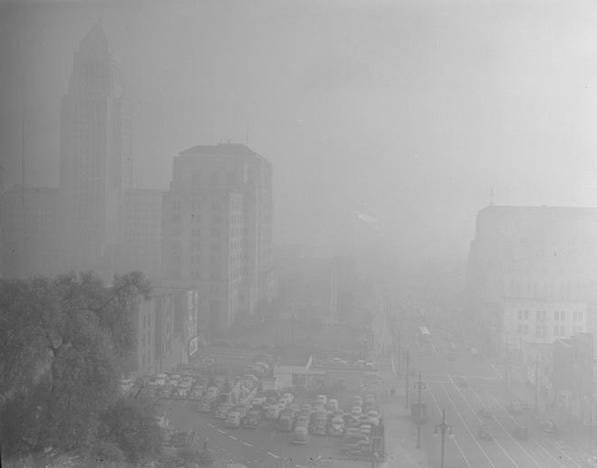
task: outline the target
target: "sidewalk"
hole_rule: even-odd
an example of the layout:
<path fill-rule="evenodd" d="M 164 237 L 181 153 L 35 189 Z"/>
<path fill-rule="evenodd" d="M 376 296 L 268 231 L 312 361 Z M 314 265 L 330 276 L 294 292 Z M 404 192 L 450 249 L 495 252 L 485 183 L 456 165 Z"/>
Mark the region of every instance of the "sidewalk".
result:
<path fill-rule="evenodd" d="M 384 468 L 427 468 L 429 463 L 424 452 L 416 449 L 416 429 L 409 416 L 410 411 L 404 408 L 404 397 L 401 390 L 404 386 L 404 382 L 399 379 L 393 371 L 391 361 L 389 357 L 385 367 L 380 366 L 380 376 L 383 381 L 382 397 L 381 401 L 382 405 L 385 430 L 386 450 L 386 461 L 379 465 Z M 392 387 L 397 390 L 396 396 L 390 398 L 389 391 Z"/>

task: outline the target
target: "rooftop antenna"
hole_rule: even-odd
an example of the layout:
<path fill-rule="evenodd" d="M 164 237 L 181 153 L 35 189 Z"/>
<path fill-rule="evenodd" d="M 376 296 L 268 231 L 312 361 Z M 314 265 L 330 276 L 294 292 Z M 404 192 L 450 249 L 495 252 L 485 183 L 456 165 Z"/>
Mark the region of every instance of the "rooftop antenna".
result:
<path fill-rule="evenodd" d="M 490 201 L 490 206 L 493 206 L 494 204 L 494 187 L 493 184 L 491 188 Z"/>
<path fill-rule="evenodd" d="M 246 126 L 246 145 L 249 146 L 249 137 L 250 121 L 251 120 L 247 119 Z"/>

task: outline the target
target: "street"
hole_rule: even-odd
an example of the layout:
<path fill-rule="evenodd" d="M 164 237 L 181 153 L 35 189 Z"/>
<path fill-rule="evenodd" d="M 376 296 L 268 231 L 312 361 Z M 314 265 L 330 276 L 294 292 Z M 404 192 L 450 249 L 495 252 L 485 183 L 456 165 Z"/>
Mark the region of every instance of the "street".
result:
<path fill-rule="evenodd" d="M 441 421 L 442 408 L 446 413 L 446 423 L 452 427 L 446 432 L 444 468 L 470 467 L 514 468 L 581 467 L 597 466 L 590 463 L 589 440 L 572 442 L 565 435 L 559 436 L 543 432 L 530 409 L 514 416 L 506 408 L 512 398 L 497 372 L 498 366 L 479 356 L 474 356 L 466 349 L 460 349 L 451 360 L 447 360 L 446 345 L 434 336 L 432 345 L 424 348 L 413 343 L 410 349 L 412 366 L 422 371 L 425 388 L 422 393 L 422 398 L 427 404 L 429 417 L 422 429 L 422 449 L 426 454 L 431 466 L 441 466 L 440 453 L 441 436 L 434 434 L 436 427 Z M 528 430 L 528 440 L 518 440 L 513 433 L 516 426 L 526 426 Z M 485 423 L 492 440 L 480 440 L 478 433 L 480 426 Z M 416 401 L 416 391 L 412 389 L 415 379 L 410 377 L 410 401 Z M 482 407 L 490 413 L 490 417 L 483 417 L 478 413 Z"/>

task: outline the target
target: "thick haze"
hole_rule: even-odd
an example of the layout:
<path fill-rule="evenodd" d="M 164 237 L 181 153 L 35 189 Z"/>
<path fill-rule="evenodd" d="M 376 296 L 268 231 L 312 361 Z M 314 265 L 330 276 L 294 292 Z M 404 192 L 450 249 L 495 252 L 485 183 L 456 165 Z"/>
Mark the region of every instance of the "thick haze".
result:
<path fill-rule="evenodd" d="M 191 146 L 228 140 L 244 142 L 248 132 L 249 146 L 273 161 L 274 171 L 275 241 L 347 246 L 354 234 L 355 211 L 379 218 L 384 244 L 415 259 L 464 258 L 473 234 L 475 212 L 489 203 L 492 185 L 498 204 L 597 205 L 597 2 L 420 1 L 217 1 L 194 2 L 34 4 L 2 6 L 0 36 L 1 140 L 7 187 L 19 181 L 21 110 L 19 94 L 25 92 L 26 140 L 26 185 L 58 185 L 60 99 L 67 89 L 74 50 L 93 24 L 101 20 L 115 55 L 119 56 L 135 110 L 134 135 L 135 181 L 138 187 L 166 188 L 170 180 L 172 156 Z"/>

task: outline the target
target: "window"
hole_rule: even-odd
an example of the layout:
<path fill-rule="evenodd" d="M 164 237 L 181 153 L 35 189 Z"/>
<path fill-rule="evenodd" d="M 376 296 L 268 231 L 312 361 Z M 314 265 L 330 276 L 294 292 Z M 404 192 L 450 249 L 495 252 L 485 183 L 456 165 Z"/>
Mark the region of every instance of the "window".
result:
<path fill-rule="evenodd" d="M 576 321 L 578 322 L 583 320 L 583 311 L 575 311 L 573 315 L 574 319 L 574 321 Z"/>
<path fill-rule="evenodd" d="M 529 312 L 530 311 L 526 310 L 524 312 L 524 319 L 527 320 L 529 319 Z"/>
<path fill-rule="evenodd" d="M 518 319 L 519 321 L 523 320 L 523 312 L 522 310 L 518 310 L 517 316 L 518 314 Z"/>

